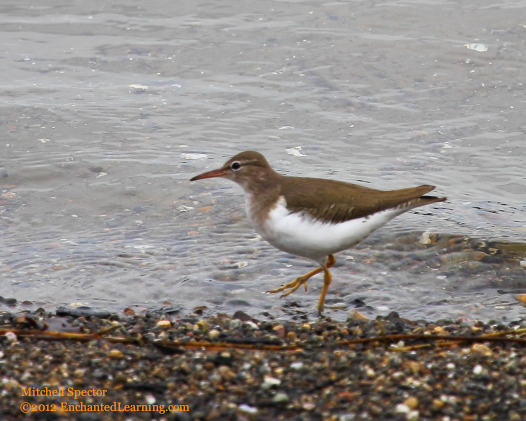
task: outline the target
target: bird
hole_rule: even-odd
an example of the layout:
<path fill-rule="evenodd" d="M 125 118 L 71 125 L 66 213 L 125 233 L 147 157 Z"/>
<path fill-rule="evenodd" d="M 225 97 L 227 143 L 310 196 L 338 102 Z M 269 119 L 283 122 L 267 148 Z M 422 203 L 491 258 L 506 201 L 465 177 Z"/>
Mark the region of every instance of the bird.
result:
<path fill-rule="evenodd" d="M 435 186 L 427 185 L 388 191 L 379 190 L 346 182 L 328 179 L 285 176 L 272 169 L 267 160 L 261 153 L 254 151 L 244 151 L 227 160 L 222 167 L 193 177 L 190 181 L 221 177 L 233 181 L 242 187 L 245 193 L 246 214 L 256 232 L 271 245 L 284 252 L 314 260 L 320 266 L 315 269 L 278 288 L 268 291 L 273 294 L 285 291 L 280 298 L 290 295 L 303 285 L 307 291 L 307 281 L 316 274 L 323 272 L 324 280 L 317 308 L 321 316 L 324 310 L 325 298 L 333 277 L 329 270 L 336 262 L 334 254 L 353 247 L 363 240 L 376 230 L 397 216 L 418 207 L 444 201 L 448 198 L 425 195 L 436 188 Z"/>

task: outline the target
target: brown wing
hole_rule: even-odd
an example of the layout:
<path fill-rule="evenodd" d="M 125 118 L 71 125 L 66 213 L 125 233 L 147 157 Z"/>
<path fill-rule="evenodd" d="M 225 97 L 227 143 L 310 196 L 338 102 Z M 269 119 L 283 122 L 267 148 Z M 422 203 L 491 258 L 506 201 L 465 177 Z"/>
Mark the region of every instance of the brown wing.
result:
<path fill-rule="evenodd" d="M 281 192 L 285 197 L 287 202 L 287 207 L 290 211 L 306 213 L 317 219 L 335 223 L 363 217 L 379 211 L 397 207 L 410 209 L 432 203 L 446 200 L 446 198 L 440 198 L 432 196 L 422 196 L 426 193 L 434 189 L 434 186 L 424 185 L 416 187 L 391 191 L 382 191 L 339 181 L 311 178 L 283 177 Z"/>

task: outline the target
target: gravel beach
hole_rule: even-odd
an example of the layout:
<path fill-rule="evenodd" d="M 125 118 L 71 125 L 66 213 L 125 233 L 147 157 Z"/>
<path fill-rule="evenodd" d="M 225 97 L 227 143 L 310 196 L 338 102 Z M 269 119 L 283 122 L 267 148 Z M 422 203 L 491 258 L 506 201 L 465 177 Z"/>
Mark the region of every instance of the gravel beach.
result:
<path fill-rule="evenodd" d="M 405 320 L 395 313 L 371 321 L 356 311 L 344 323 L 321 317 L 317 320 L 287 322 L 255 319 L 240 310 L 233 315 L 212 314 L 206 309 L 197 309 L 191 315 L 180 315 L 178 308 L 169 308 L 138 314 L 129 308 L 119 314 L 85 309 L 58 309 L 55 314 L 44 311 L 18 313 L 0 312 L 0 417 L 4 420 L 29 419 L 62 420 L 247 420 L 332 420 L 337 421 L 370 420 L 512 420 L 526 420 L 526 320 L 515 321 L 508 325 L 456 320 Z"/>

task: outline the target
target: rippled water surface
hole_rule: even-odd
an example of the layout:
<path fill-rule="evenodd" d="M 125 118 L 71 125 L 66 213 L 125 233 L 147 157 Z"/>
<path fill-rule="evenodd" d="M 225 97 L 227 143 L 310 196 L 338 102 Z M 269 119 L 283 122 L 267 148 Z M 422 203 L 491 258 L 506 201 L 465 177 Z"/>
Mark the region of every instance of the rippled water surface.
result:
<path fill-rule="evenodd" d="M 189 183 L 191 176 L 217 167 L 238 151 L 253 149 L 263 152 L 277 171 L 286 174 L 340 179 L 382 189 L 394 189 L 426 183 L 438 186 L 436 194 L 449 196 L 446 203 L 425 207 L 397 218 L 354 249 L 339 254 L 327 300 L 329 316 L 344 320 L 356 308 L 371 317 L 395 310 L 405 317 L 512 320 L 526 313 L 515 295 L 526 292 L 526 101 L 524 76 L 526 72 L 526 1 L 337 1 L 324 3 L 309 1 L 213 2 L 155 0 L 144 2 L 127 0 L 82 2 L 7 0 L 0 5 L 0 87 L 0 188 L 0 310 L 16 299 L 18 308 L 80 304 L 106 309 L 178 307 L 183 314 L 199 306 L 229 314 L 239 309 L 255 315 L 314 317 L 322 279 L 313 277 L 307 294 L 300 290 L 285 299 L 263 293 L 313 269 L 314 263 L 275 250 L 255 234 L 245 217 L 243 191 L 235 184 L 219 179 Z"/>

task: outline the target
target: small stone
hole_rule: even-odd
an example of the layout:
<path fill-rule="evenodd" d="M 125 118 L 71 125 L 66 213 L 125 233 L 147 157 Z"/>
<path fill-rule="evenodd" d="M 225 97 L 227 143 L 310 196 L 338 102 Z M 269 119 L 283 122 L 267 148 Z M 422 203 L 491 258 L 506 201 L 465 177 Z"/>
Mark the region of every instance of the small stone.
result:
<path fill-rule="evenodd" d="M 5 335 L 6 338 L 8 342 L 12 343 L 16 343 L 17 341 L 17 335 L 13 332 L 7 332 Z"/>
<path fill-rule="evenodd" d="M 480 365 L 476 365 L 473 369 L 473 374 L 478 375 L 480 375 L 483 371 L 483 367 Z"/>
<path fill-rule="evenodd" d="M 417 362 L 413 361 L 412 361 L 408 363 L 409 367 L 411 370 L 413 374 L 417 374 L 420 372 L 421 368 L 421 364 Z"/>
<path fill-rule="evenodd" d="M 240 406 L 239 404 L 238 411 L 239 411 L 249 415 L 255 415 L 258 413 L 258 409 L 256 407 L 252 407 L 246 404 L 241 404 Z"/>
<path fill-rule="evenodd" d="M 366 367 L 365 370 L 366 375 L 370 378 L 374 378 L 376 375 L 375 371 L 371 368 L 370 367 Z"/>
<path fill-rule="evenodd" d="M 406 415 L 406 419 L 409 421 L 418 421 L 419 419 L 419 411 L 413 410 Z"/>
<path fill-rule="evenodd" d="M 212 340 L 217 339 L 220 335 L 221 332 L 220 331 L 216 329 L 211 329 L 208 335 L 210 340 Z"/>
<path fill-rule="evenodd" d="M 395 409 L 396 412 L 398 413 L 402 413 L 407 414 L 410 412 L 410 408 L 407 405 L 403 404 L 398 404 Z"/>
<path fill-rule="evenodd" d="M 273 327 L 273 331 L 274 331 L 276 336 L 281 339 L 285 338 L 286 334 L 286 330 L 284 326 L 280 324 Z"/>
<path fill-rule="evenodd" d="M 526 294 L 518 294 L 515 296 L 517 300 L 523 303 L 526 303 Z M 526 269 L 526 261 L 524 261 L 525 265 L 524 266 Z M 521 267 L 522 265 L 523 261 L 522 263 L 521 261 Z"/>
<path fill-rule="evenodd" d="M 228 381 L 235 377 L 237 375 L 227 366 L 221 366 L 219 367 L 218 367 L 217 371 L 221 377 L 223 379 Z"/>
<path fill-rule="evenodd" d="M 299 370 L 299 369 L 303 368 L 304 364 L 305 363 L 301 362 L 298 361 L 296 362 L 291 363 L 290 368 L 295 370 Z"/>
<path fill-rule="evenodd" d="M 200 328 L 205 328 L 205 329 L 209 327 L 210 323 L 206 320 L 200 320 L 197 322 L 197 326 Z"/>
<path fill-rule="evenodd" d="M 485 356 L 491 356 L 493 355 L 493 351 L 487 346 L 483 344 L 478 343 L 474 343 L 471 349 L 473 351 L 471 352 L 476 352 L 481 354 Z"/>
<path fill-rule="evenodd" d="M 125 355 L 119 350 L 117 349 L 113 349 L 109 351 L 108 354 L 111 358 L 121 358 Z"/>
<path fill-rule="evenodd" d="M 264 376 L 264 381 L 261 387 L 264 389 L 268 389 L 274 386 L 278 386 L 281 384 L 281 380 L 278 379 L 273 377 L 268 376 Z"/>
<path fill-rule="evenodd" d="M 289 402 L 290 399 L 286 393 L 279 392 L 281 393 L 276 393 L 272 400 L 275 403 L 285 403 Z"/>
<path fill-rule="evenodd" d="M 450 364 L 449 362 L 446 366 L 446 368 L 449 370 L 455 370 L 456 367 L 455 364 L 450 362 Z"/>
<path fill-rule="evenodd" d="M 292 331 L 289 332 L 288 331 L 286 336 L 288 341 L 294 342 L 297 338 L 296 332 Z"/>
<path fill-rule="evenodd" d="M 156 324 L 157 327 L 161 327 L 166 328 L 171 326 L 171 322 L 168 320 L 159 320 Z"/>
<path fill-rule="evenodd" d="M 303 403 L 302 404 L 302 408 L 308 411 L 313 410 L 316 406 L 317 405 L 313 402 L 308 401 Z"/>
<path fill-rule="evenodd" d="M 229 324 L 229 328 L 230 330 L 234 330 L 238 328 L 242 325 L 242 321 L 238 319 L 232 319 Z"/>
<path fill-rule="evenodd" d="M 246 323 L 245 321 L 245 326 L 249 328 L 254 330 L 258 330 L 259 328 L 257 324 L 251 321 L 247 321 Z"/>
<path fill-rule="evenodd" d="M 408 398 L 404 401 L 404 403 L 405 405 L 412 410 L 416 409 L 417 408 L 419 403 L 417 398 L 412 396 Z"/>
<path fill-rule="evenodd" d="M 362 313 L 358 311 L 354 311 L 351 317 L 350 316 L 350 320 L 355 321 L 369 321 L 370 319 Z"/>
<path fill-rule="evenodd" d="M 442 400 L 438 399 L 433 399 L 432 404 L 434 408 L 438 410 L 444 407 L 445 403 Z"/>
<path fill-rule="evenodd" d="M 134 310 L 130 308 L 125 308 L 127 309 L 124 309 L 123 313 L 126 315 L 131 316 L 135 316 L 136 314 Z"/>

